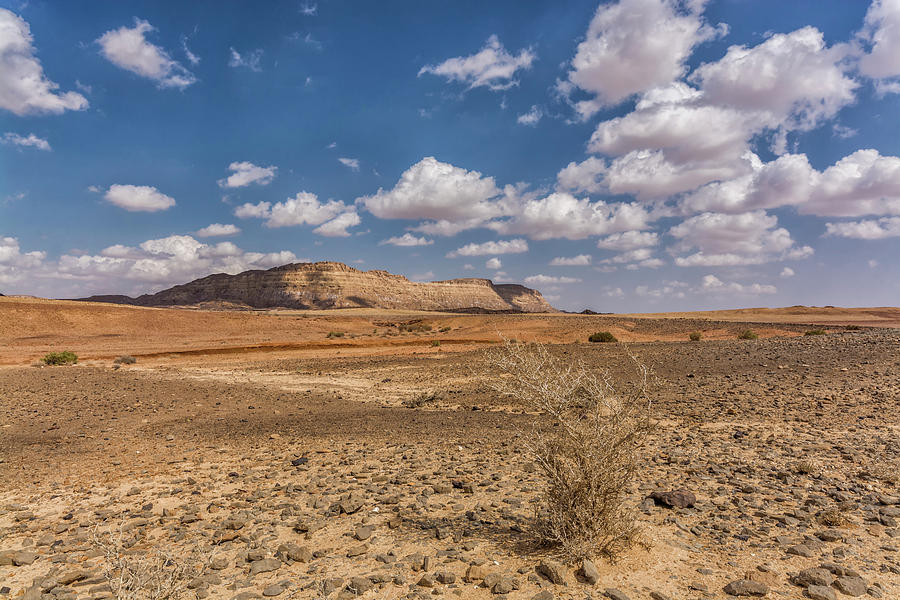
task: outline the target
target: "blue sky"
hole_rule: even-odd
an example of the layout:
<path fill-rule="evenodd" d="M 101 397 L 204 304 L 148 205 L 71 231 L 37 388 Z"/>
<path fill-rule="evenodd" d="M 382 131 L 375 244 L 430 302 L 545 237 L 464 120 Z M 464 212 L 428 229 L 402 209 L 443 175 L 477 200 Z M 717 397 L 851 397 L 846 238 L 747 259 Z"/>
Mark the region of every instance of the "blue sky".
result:
<path fill-rule="evenodd" d="M 304 260 L 338 260 L 363 269 L 386 269 L 421 281 L 478 276 L 537 287 L 559 308 L 622 312 L 792 305 L 897 305 L 900 288 L 900 1 L 622 0 L 615 2 L 279 2 L 189 3 L 0 1 L 0 292 L 58 297 L 150 292 L 215 272 L 235 272 Z"/>

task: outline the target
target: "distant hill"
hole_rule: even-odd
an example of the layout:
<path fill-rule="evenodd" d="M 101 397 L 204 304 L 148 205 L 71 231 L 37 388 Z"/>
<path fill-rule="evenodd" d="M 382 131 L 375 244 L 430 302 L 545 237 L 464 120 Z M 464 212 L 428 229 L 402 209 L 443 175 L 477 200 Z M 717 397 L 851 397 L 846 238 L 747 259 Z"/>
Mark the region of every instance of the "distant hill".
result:
<path fill-rule="evenodd" d="M 537 291 L 517 284 L 495 284 L 488 279 L 470 278 L 421 283 L 381 270 L 361 271 L 338 262 L 318 262 L 290 264 L 266 270 L 251 270 L 236 275 L 216 274 L 158 292 L 134 298 L 120 295 L 103 295 L 80 299 L 89 301 L 144 306 L 173 306 L 216 305 L 228 308 L 285 308 L 308 309 L 369 308 L 479 312 L 485 311 L 522 312 L 557 312 Z"/>

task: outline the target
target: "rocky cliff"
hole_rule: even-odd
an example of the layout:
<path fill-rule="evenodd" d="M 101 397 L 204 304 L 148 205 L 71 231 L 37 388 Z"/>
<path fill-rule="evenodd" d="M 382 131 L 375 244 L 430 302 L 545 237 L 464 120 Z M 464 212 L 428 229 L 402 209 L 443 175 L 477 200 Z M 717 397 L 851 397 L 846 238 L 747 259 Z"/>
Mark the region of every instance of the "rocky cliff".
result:
<path fill-rule="evenodd" d="M 151 306 L 193 305 L 214 302 L 261 308 L 281 307 L 307 309 L 357 308 L 364 307 L 415 310 L 465 311 L 470 310 L 544 312 L 556 312 L 537 290 L 514 284 L 495 284 L 488 279 L 470 278 L 425 283 L 411 282 L 407 278 L 381 270 L 361 271 L 338 262 L 319 262 L 290 264 L 266 270 L 247 271 L 236 275 L 215 274 L 153 294 L 132 298 L 121 296 L 95 296 L 87 300 Z"/>

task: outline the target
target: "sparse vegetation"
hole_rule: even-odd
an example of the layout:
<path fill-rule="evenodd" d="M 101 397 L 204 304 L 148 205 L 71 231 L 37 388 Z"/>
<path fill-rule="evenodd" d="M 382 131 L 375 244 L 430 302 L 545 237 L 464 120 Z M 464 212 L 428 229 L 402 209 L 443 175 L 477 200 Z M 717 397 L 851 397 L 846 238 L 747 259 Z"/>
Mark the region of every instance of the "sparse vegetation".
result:
<path fill-rule="evenodd" d="M 826 331 L 822 329 L 815 329 L 811 330 L 807 330 L 804 334 L 806 336 L 813 336 L 826 335 Z"/>
<path fill-rule="evenodd" d="M 858 325 L 847 325 L 844 330 L 851 331 L 859 331 L 863 328 L 862 327 Z"/>
<path fill-rule="evenodd" d="M 637 467 L 639 450 L 650 427 L 650 402 L 647 391 L 649 370 L 635 361 L 639 375 L 638 385 L 631 394 L 616 392 L 608 376 L 589 372 L 584 364 L 557 359 L 541 344 L 507 344 L 487 352 L 486 361 L 491 373 L 507 375 L 495 382 L 495 389 L 522 402 L 527 409 L 540 412 L 542 416 L 534 421 L 533 431 L 522 437 L 546 484 L 536 512 L 536 532 L 542 541 L 556 547 L 567 557 L 573 559 L 602 556 L 613 559 L 635 542 L 638 532 L 632 510 L 624 504 Z"/>
<path fill-rule="evenodd" d="M 616 337 L 612 333 L 608 331 L 603 331 L 592 334 L 588 339 L 589 342 L 609 343 L 618 341 Z"/>
<path fill-rule="evenodd" d="M 432 330 L 432 326 L 430 324 L 419 321 L 410 321 L 410 322 L 398 324 L 399 331 L 413 333 L 428 332 Z"/>
<path fill-rule="evenodd" d="M 113 360 L 114 364 L 134 364 L 138 361 L 133 356 L 127 355 L 122 355 Z"/>
<path fill-rule="evenodd" d="M 76 364 L 78 360 L 77 354 L 71 351 L 64 351 L 60 352 L 51 352 L 42 357 L 41 362 L 47 365 L 54 366 Z"/>
<path fill-rule="evenodd" d="M 130 547 L 134 542 L 125 539 L 121 528 L 115 533 L 101 533 L 96 528 L 93 532 L 93 544 L 103 555 L 103 575 L 115 600 L 177 600 L 187 595 L 188 583 L 197 574 L 182 560 L 174 555 L 155 549 L 143 554 L 134 552 Z"/>
<path fill-rule="evenodd" d="M 433 340 L 431 344 L 432 347 L 437 347 L 441 346 L 441 342 L 438 340 Z"/>
<path fill-rule="evenodd" d="M 758 339 L 758 335 L 753 331 L 748 329 L 741 332 L 737 337 L 742 340 L 754 340 Z"/>
<path fill-rule="evenodd" d="M 700 341 L 702 337 L 702 336 L 701 332 L 690 332 L 689 337 L 690 341 Z"/>
<path fill-rule="evenodd" d="M 344 332 L 340 331 L 331 331 L 327 334 L 327 338 L 343 338 L 345 334 Z"/>
<path fill-rule="evenodd" d="M 451 327 L 447 326 L 445 326 L 439 329 L 440 334 L 441 333 L 445 333 L 451 330 Z"/>
<path fill-rule="evenodd" d="M 429 392 L 420 394 L 413 398 L 402 401 L 402 406 L 408 408 L 420 408 L 424 406 L 437 403 L 438 401 L 442 399 L 442 395 L 436 392 Z"/>

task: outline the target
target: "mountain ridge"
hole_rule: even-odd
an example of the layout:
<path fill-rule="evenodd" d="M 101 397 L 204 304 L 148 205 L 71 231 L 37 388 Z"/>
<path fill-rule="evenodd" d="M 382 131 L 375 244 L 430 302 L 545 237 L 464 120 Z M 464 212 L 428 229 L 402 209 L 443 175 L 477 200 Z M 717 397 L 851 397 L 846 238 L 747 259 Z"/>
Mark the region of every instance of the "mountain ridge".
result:
<path fill-rule="evenodd" d="M 233 275 L 223 273 L 213 274 L 151 294 L 145 294 L 134 298 L 122 295 L 96 295 L 78 300 L 142 306 L 187 306 L 220 302 L 235 308 L 283 308 L 306 309 L 375 308 L 452 311 L 557 312 L 538 291 L 518 284 L 496 284 L 485 278 L 465 278 L 427 282 L 416 282 L 381 269 L 363 271 L 339 262 L 322 261 L 313 263 L 293 263 L 264 270 L 250 270 Z"/>

